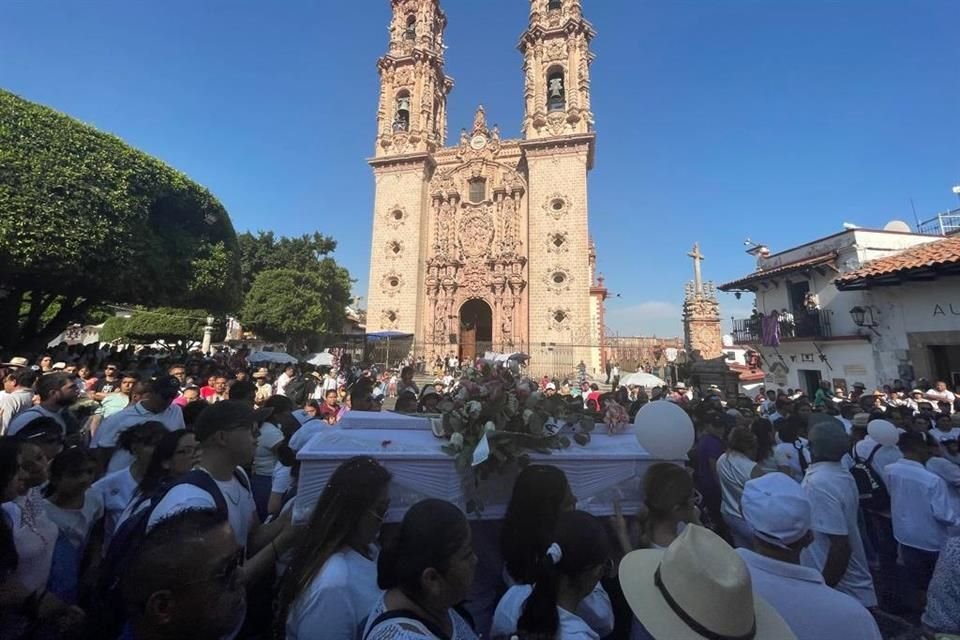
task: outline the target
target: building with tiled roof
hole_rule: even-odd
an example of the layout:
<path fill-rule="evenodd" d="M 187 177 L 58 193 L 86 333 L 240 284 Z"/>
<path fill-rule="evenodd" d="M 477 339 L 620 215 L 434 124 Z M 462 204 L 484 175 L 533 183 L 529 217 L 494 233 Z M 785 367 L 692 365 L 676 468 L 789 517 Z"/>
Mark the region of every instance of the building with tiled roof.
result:
<path fill-rule="evenodd" d="M 960 275 L 960 235 L 932 241 L 916 246 L 894 255 L 870 261 L 858 269 L 840 275 L 834 282 L 838 289 L 847 291 L 930 281 L 946 277 Z"/>
<path fill-rule="evenodd" d="M 717 287 L 724 292 L 755 295 L 755 312 L 748 318 L 733 318 L 733 336 L 736 343 L 756 350 L 762 355 L 767 387 L 800 388 L 812 396 L 820 381 L 827 380 L 835 387 L 851 388 L 858 382 L 870 388 L 900 380 L 906 385 L 920 378 L 942 378 L 960 387 L 960 273 L 960 236 L 944 238 L 902 230 L 874 230 L 854 228 L 776 253 L 758 245 L 750 252 L 758 259 L 754 271 Z M 897 229 L 908 229 L 898 222 Z"/>

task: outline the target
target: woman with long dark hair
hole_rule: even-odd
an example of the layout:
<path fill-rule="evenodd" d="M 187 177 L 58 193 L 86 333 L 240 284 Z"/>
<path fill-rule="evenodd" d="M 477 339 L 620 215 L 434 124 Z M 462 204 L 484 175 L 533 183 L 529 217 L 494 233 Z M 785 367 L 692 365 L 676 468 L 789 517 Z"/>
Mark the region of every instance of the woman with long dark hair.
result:
<path fill-rule="evenodd" d="M 344 462 L 334 472 L 317 502 L 301 541 L 295 550 L 281 587 L 279 624 L 284 624 L 287 639 L 308 639 L 318 637 L 321 628 L 323 637 L 351 640 L 360 638 L 362 623 L 380 594 L 377 584 L 376 550 L 373 545 L 389 504 L 388 487 L 391 475 L 373 459 L 358 457 Z"/>
<path fill-rule="evenodd" d="M 503 578 L 509 588 L 517 584 L 532 584 L 536 581 L 541 563 L 542 552 L 551 542 L 560 514 L 575 510 L 576 501 L 566 477 L 560 469 L 547 465 L 528 465 L 517 477 L 501 530 L 501 552 L 504 562 Z M 601 585 L 597 584 L 595 590 L 584 601 L 578 614 L 601 636 L 606 636 L 613 630 L 614 622 L 612 606 L 608 595 Z"/>
<path fill-rule="evenodd" d="M 154 448 L 145 472 L 137 487 L 133 497 L 116 522 L 118 527 L 129 517 L 149 505 L 149 501 L 172 483 L 193 469 L 200 462 L 200 450 L 194 432 L 183 429 L 165 433 Z"/>
<path fill-rule="evenodd" d="M 378 585 L 386 591 L 376 602 L 369 614 L 363 636 L 363 640 L 476 640 L 477 636 L 466 621 L 453 608 L 464 600 L 473 581 L 477 559 L 472 547 L 471 530 L 464 514 L 455 506 L 442 500 L 428 499 L 416 504 L 408 510 L 394 539 L 382 551 L 378 559 Z"/>
<path fill-rule="evenodd" d="M 128 451 L 134 461 L 128 467 L 109 473 L 93 484 L 92 491 L 99 495 L 104 507 L 104 551 L 108 548 L 121 516 L 135 495 L 138 485 L 144 478 L 152 456 L 154 449 L 167 432 L 166 426 L 157 421 L 147 421 L 130 427 L 118 435 L 118 450 Z"/>
<path fill-rule="evenodd" d="M 535 638 L 599 640 L 600 635 L 575 613 L 585 598 L 593 592 L 600 580 L 610 568 L 610 550 L 607 531 L 597 518 L 585 512 L 571 511 L 560 515 L 550 544 L 543 549 L 538 564 L 537 578 L 534 585 L 517 585 L 508 590 L 497 606 L 491 630 L 492 637 L 508 636 L 517 632 L 523 638 Z"/>

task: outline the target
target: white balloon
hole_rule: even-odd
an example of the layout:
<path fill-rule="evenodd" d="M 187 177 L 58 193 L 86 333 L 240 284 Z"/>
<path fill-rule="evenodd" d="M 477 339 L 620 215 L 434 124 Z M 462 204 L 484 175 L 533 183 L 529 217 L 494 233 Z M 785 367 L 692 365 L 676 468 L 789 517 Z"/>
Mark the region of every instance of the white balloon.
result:
<path fill-rule="evenodd" d="M 896 445 L 899 439 L 899 432 L 894 424 L 886 420 L 880 419 L 876 419 L 869 422 L 867 430 L 871 438 L 881 445 L 892 446 Z"/>
<path fill-rule="evenodd" d="M 685 458 L 688 452 L 693 445 L 695 436 L 693 422 L 687 413 L 675 403 L 668 401 L 654 401 L 646 404 L 638 412 L 634 420 L 634 431 L 640 445 L 655 458 L 667 460 L 675 460 Z"/>

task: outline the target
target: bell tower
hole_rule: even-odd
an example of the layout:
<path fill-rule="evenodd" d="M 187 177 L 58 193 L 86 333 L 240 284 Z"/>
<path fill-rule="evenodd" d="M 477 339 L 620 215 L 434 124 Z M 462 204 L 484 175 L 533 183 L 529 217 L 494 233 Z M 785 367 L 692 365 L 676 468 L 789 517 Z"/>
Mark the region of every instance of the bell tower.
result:
<path fill-rule="evenodd" d="M 530 0 L 531 8 L 529 24 L 520 41 L 519 48 L 524 57 L 525 89 L 525 114 L 522 127 L 524 138 L 529 140 L 568 134 L 585 134 L 593 131 L 594 120 L 591 106 L 589 69 L 594 57 L 589 47 L 596 34 L 591 24 L 583 18 L 581 0 Z"/>
<path fill-rule="evenodd" d="M 444 44 L 443 39 L 447 18 L 439 6 L 439 0 L 391 0 L 393 13 L 389 31 L 389 50 L 378 62 L 381 86 L 378 114 L 376 157 L 423 152 L 431 153 L 444 146 L 446 135 L 446 98 L 453 86 L 453 80 L 444 74 L 443 65 Z"/>
<path fill-rule="evenodd" d="M 436 0 L 389 0 L 392 7 L 388 51 L 377 63 L 381 85 L 374 156 L 369 162 L 374 171 L 375 189 L 367 321 L 368 331 L 395 330 L 422 336 L 422 308 L 426 301 L 420 282 L 424 281 L 428 230 L 428 185 L 435 169 L 434 153 L 443 149 L 446 136 L 446 99 L 454 83 L 443 71 L 444 35 L 447 19 Z"/>
<path fill-rule="evenodd" d="M 582 361 L 591 374 L 598 375 L 602 367 L 598 324 L 601 311 L 592 301 L 593 273 L 590 257 L 593 251 L 588 228 L 587 174 L 592 167 L 595 139 L 590 99 L 589 68 L 593 58 L 589 45 L 596 33 L 582 14 L 581 0 L 530 0 L 530 22 L 517 47 L 523 55 L 525 112 L 521 145 L 526 161 L 529 184 L 529 272 L 531 282 L 546 285 L 530 288 L 529 301 L 531 367 L 540 362 L 564 362 L 569 372 Z M 564 239 L 561 245 L 552 244 L 559 238 Z"/>

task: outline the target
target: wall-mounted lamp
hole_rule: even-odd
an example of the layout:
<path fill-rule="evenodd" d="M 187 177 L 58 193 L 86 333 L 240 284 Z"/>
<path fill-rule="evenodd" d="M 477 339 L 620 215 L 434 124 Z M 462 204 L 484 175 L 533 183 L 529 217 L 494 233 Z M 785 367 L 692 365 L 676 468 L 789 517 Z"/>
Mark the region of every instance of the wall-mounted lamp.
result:
<path fill-rule="evenodd" d="M 875 330 L 879 324 L 874 317 L 873 310 L 871 306 L 863 307 L 857 305 L 850 310 L 851 316 L 855 325 L 862 328 L 867 328 L 877 335 L 881 335 Z"/>

